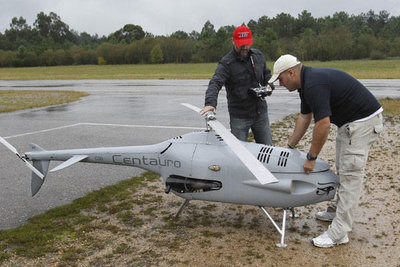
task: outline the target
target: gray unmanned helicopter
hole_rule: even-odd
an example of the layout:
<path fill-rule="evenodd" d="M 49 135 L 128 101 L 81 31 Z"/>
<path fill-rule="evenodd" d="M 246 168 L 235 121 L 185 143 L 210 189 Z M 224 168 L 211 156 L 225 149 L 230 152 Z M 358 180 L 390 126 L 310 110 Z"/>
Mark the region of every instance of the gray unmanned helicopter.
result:
<path fill-rule="evenodd" d="M 165 193 L 171 192 L 185 200 L 175 216 L 179 216 L 190 200 L 203 200 L 259 206 L 270 220 L 281 236 L 281 242 L 276 246 L 283 247 L 287 246 L 284 242 L 287 210 L 291 210 L 294 218 L 294 207 L 303 206 L 333 199 L 339 179 L 330 169 L 329 164 L 317 158 L 314 170 L 308 174 L 304 174 L 303 165 L 307 154 L 298 150 L 239 141 L 217 120 L 213 113 L 209 112 L 205 114 L 207 130 L 185 134 L 154 145 L 98 148 L 47 151 L 35 144 L 31 144 L 32 150 L 21 156 L 13 146 L 0 137 L 0 141 L 22 160 L 32 171 L 31 190 L 33 196 L 38 192 L 42 185 L 48 172 L 50 161 L 64 161 L 61 164 L 50 170 L 50 172 L 58 171 L 79 162 L 121 165 L 141 168 L 161 175 L 166 187 Z M 278 226 L 264 207 L 283 207 L 282 227 Z M 199 113 L 199 108 L 189 104 L 183 103 L 183 105 Z M 32 161 L 32 165 L 27 161 Z"/>

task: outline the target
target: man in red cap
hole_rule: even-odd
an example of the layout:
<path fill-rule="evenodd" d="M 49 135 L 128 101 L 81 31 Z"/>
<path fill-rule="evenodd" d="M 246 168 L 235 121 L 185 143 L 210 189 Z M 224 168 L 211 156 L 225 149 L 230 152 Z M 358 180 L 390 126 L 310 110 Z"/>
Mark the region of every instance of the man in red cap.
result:
<path fill-rule="evenodd" d="M 226 88 L 231 131 L 240 141 L 247 141 L 249 129 L 251 129 L 257 143 L 272 145 L 272 139 L 269 122 L 267 106 L 265 99 L 265 94 L 254 93 L 253 88 L 258 88 L 267 86 L 270 91 L 274 89 L 273 84 L 268 84 L 268 81 L 271 77 L 271 71 L 266 65 L 265 58 L 261 51 L 251 48 L 253 42 L 252 37 L 252 33 L 248 27 L 243 25 L 238 27 L 234 30 L 232 39 L 233 49 L 221 59 L 215 72 L 209 84 L 205 97 L 205 107 L 201 110 L 201 114 L 211 111 L 216 113 L 217 101 L 219 92 L 224 85 Z"/>

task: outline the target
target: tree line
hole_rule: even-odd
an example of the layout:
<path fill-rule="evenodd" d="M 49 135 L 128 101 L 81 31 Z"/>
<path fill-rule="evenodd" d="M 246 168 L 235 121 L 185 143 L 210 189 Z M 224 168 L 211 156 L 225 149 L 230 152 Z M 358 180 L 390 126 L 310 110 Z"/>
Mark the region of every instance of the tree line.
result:
<path fill-rule="evenodd" d="M 14 17 L 10 24 L 10 28 L 0 35 L 0 67 L 44 66 L 94 64 L 120 64 L 216 62 L 232 48 L 231 36 L 236 26 L 230 25 L 221 27 L 217 30 L 211 22 L 207 21 L 200 32 L 193 31 L 189 33 L 178 31 L 166 36 L 156 36 L 143 30 L 141 26 L 132 24 L 125 25 L 120 29 L 106 36 L 91 35 L 85 32 L 79 33 L 73 30 L 54 12 L 47 14 L 40 12 L 32 26 L 28 25 L 23 17 Z M 253 34 L 253 47 L 260 49 L 264 54 L 267 60 L 275 60 L 282 54 L 288 53 L 293 54 L 302 60 L 318 60 L 322 61 L 366 58 L 377 59 L 400 56 L 400 16 L 390 16 L 388 12 L 384 10 L 377 14 L 373 11 L 356 15 L 350 15 L 345 12 L 338 12 L 330 16 L 315 19 L 310 12 L 305 10 L 296 18 L 286 13 L 281 13 L 272 18 L 264 15 L 257 20 L 250 20 L 247 24 Z"/>

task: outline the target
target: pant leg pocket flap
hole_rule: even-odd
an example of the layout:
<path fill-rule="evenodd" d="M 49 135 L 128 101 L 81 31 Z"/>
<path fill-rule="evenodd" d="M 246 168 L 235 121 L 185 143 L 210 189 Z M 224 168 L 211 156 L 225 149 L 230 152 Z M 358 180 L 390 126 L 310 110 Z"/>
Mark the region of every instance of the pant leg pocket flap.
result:
<path fill-rule="evenodd" d="M 381 124 L 374 126 L 374 131 L 376 134 L 380 134 L 381 133 L 383 129 L 383 125 Z"/>

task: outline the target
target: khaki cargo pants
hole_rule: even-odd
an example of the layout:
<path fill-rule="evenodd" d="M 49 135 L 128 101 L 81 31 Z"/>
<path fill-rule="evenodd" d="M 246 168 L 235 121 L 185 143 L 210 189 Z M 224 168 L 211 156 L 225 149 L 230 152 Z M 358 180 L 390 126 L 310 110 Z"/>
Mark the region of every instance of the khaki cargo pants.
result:
<path fill-rule="evenodd" d="M 369 150 L 371 145 L 378 137 L 383 128 L 382 119 L 381 113 L 365 121 L 348 123 L 339 128 L 336 139 L 336 167 L 339 178 L 339 186 L 337 192 L 337 199 L 330 204 L 334 208 L 336 205 L 336 215 L 328 229 L 328 236 L 334 240 L 339 240 L 345 236 L 347 232 L 351 231 L 354 218 L 354 212 L 358 204 L 365 174 L 365 169 Z"/>

